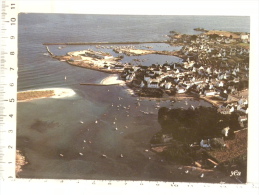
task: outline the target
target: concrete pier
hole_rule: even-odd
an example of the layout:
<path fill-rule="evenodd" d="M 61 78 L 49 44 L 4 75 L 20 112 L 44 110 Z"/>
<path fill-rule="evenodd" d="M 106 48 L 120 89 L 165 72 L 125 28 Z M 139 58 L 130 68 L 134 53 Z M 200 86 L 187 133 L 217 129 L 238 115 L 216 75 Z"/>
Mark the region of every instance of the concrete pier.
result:
<path fill-rule="evenodd" d="M 167 41 L 148 41 L 146 42 L 74 42 L 58 43 L 43 43 L 43 45 L 104 45 L 119 44 L 138 44 L 153 43 L 167 43 Z"/>

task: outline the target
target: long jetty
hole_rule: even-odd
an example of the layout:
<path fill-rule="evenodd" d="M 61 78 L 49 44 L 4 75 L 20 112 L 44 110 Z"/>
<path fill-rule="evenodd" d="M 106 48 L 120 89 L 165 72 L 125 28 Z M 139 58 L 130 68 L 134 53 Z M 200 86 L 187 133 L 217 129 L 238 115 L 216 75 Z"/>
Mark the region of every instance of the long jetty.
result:
<path fill-rule="evenodd" d="M 54 55 L 49 49 L 47 45 L 46 48 L 48 52 L 51 56 L 55 56 Z"/>
<path fill-rule="evenodd" d="M 104 86 L 117 85 L 121 85 L 121 83 L 109 84 L 103 84 L 89 83 L 80 83 L 80 85 L 85 85 L 98 86 Z"/>
<path fill-rule="evenodd" d="M 73 42 L 57 43 L 43 43 L 43 45 L 103 45 L 118 44 L 137 44 L 152 43 L 167 43 L 167 41 L 148 41 L 146 42 Z"/>

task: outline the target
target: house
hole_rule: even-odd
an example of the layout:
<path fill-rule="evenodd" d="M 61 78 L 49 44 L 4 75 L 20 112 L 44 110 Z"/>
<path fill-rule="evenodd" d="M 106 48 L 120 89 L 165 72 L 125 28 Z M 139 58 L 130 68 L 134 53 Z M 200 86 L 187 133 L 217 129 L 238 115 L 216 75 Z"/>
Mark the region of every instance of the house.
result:
<path fill-rule="evenodd" d="M 239 81 L 239 78 L 234 78 L 233 82 L 236 83 L 240 82 Z"/>
<path fill-rule="evenodd" d="M 142 80 L 140 86 L 142 89 L 145 85 L 145 84 Z"/>
<path fill-rule="evenodd" d="M 186 88 L 185 87 L 181 85 L 177 85 L 176 87 L 177 91 L 177 93 L 185 93 L 186 92 Z"/>
<path fill-rule="evenodd" d="M 153 81 L 147 84 L 149 85 L 146 87 L 151 88 L 159 88 L 159 82 Z"/>
<path fill-rule="evenodd" d="M 239 116 L 238 119 L 239 122 L 242 122 L 247 121 L 247 116 Z"/>
<path fill-rule="evenodd" d="M 222 106 L 224 107 L 220 107 L 216 110 L 220 113 L 223 114 L 231 114 L 230 110 L 231 109 L 226 107 Z"/>
<path fill-rule="evenodd" d="M 226 147 L 226 146 L 225 142 L 223 138 L 213 138 L 210 140 L 210 144 L 212 148 L 222 148 Z"/>
<path fill-rule="evenodd" d="M 245 98 L 240 98 L 242 99 L 238 100 L 238 104 L 241 105 L 247 105 L 248 103 L 247 99 Z"/>
<path fill-rule="evenodd" d="M 144 75 L 144 80 L 148 82 L 151 80 L 151 77 L 146 75 Z"/>
<path fill-rule="evenodd" d="M 166 71 L 170 71 L 171 69 L 170 65 L 165 65 L 164 68 Z"/>
<path fill-rule="evenodd" d="M 248 105 L 239 105 L 237 106 L 237 110 L 238 110 L 244 113 L 248 114 Z"/>
<path fill-rule="evenodd" d="M 153 71 L 151 71 L 148 73 L 150 77 L 154 76 L 155 74 L 155 72 Z"/>
<path fill-rule="evenodd" d="M 217 83 L 218 87 L 223 87 L 224 86 L 224 82 L 223 81 L 219 81 L 221 82 Z"/>
<path fill-rule="evenodd" d="M 186 85 L 186 89 L 190 88 L 193 84 L 192 82 L 188 81 L 184 81 L 183 83 L 185 87 Z"/>
<path fill-rule="evenodd" d="M 176 69 L 174 70 L 176 74 L 181 72 L 178 70 L 180 69 Z"/>
<path fill-rule="evenodd" d="M 233 106 L 229 107 L 230 109 L 230 111 L 231 113 L 235 111 L 235 107 Z"/>
<path fill-rule="evenodd" d="M 239 116 L 238 119 L 239 123 L 241 127 L 247 126 L 247 119 L 248 121 L 247 116 Z"/>
<path fill-rule="evenodd" d="M 221 133 L 226 137 L 228 137 L 229 129 L 231 128 L 228 127 L 224 127 L 226 128 L 222 129 Z"/>
<path fill-rule="evenodd" d="M 104 65 L 104 67 L 102 68 L 110 70 L 111 68 L 111 66 L 109 65 Z M 121 77 L 122 77 L 122 76 L 121 75 Z"/>
<path fill-rule="evenodd" d="M 210 148 L 211 147 L 210 143 L 210 139 L 202 139 L 200 143 L 200 146 L 204 148 Z"/>
<path fill-rule="evenodd" d="M 166 82 L 165 87 L 165 89 L 170 89 L 172 85 L 172 83 L 170 82 Z"/>
<path fill-rule="evenodd" d="M 185 93 L 186 89 L 184 87 L 180 87 L 177 89 L 177 93 Z"/>
<path fill-rule="evenodd" d="M 249 38 L 249 35 L 247 34 L 241 34 L 241 36 L 240 37 L 242 42 L 248 42 Z"/>
<path fill-rule="evenodd" d="M 205 96 L 213 96 L 217 94 L 217 92 L 213 89 L 209 89 L 211 90 L 205 90 L 204 93 Z"/>
<path fill-rule="evenodd" d="M 155 74 L 159 74 L 158 75 L 162 74 L 162 70 L 159 68 L 157 68 L 153 70 Z"/>
<path fill-rule="evenodd" d="M 126 81 L 132 81 L 134 79 L 135 75 L 135 73 L 131 73 L 126 76 Z"/>

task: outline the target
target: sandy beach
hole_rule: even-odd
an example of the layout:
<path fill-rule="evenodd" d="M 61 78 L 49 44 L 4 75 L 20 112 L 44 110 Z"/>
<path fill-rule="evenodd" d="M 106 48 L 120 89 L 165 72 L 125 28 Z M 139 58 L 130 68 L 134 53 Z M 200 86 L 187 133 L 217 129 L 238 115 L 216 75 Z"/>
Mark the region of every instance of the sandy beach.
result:
<path fill-rule="evenodd" d="M 74 91 L 74 90 L 66 88 L 45 88 L 41 89 L 31 90 L 25 91 L 21 91 L 17 93 L 18 97 L 18 102 L 30 101 L 35 99 L 48 98 L 63 98 L 70 97 L 76 94 Z M 21 94 L 28 94 L 28 98 L 27 96 L 24 100 L 24 98 L 21 100 L 19 100 L 19 95 L 23 95 Z M 37 92 L 41 92 L 39 96 L 34 96 L 35 92 L 36 94 Z M 46 95 L 44 95 L 44 92 L 46 92 Z"/>
<path fill-rule="evenodd" d="M 125 84 L 125 81 L 119 79 L 119 76 L 117 74 L 113 74 L 105 78 L 101 81 L 101 84 L 108 84 L 106 85 L 115 84 L 121 84 L 121 85 Z"/>

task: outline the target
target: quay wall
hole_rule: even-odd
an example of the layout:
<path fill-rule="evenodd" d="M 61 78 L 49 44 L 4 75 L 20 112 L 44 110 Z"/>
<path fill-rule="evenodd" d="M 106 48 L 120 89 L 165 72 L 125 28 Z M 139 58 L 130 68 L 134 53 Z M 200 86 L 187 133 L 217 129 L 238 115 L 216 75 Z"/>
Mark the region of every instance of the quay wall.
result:
<path fill-rule="evenodd" d="M 152 43 L 169 43 L 166 41 L 148 41 L 146 42 L 74 42 L 58 43 L 43 43 L 43 45 L 103 45 L 107 44 L 105 45 L 116 44 L 137 44 Z"/>

